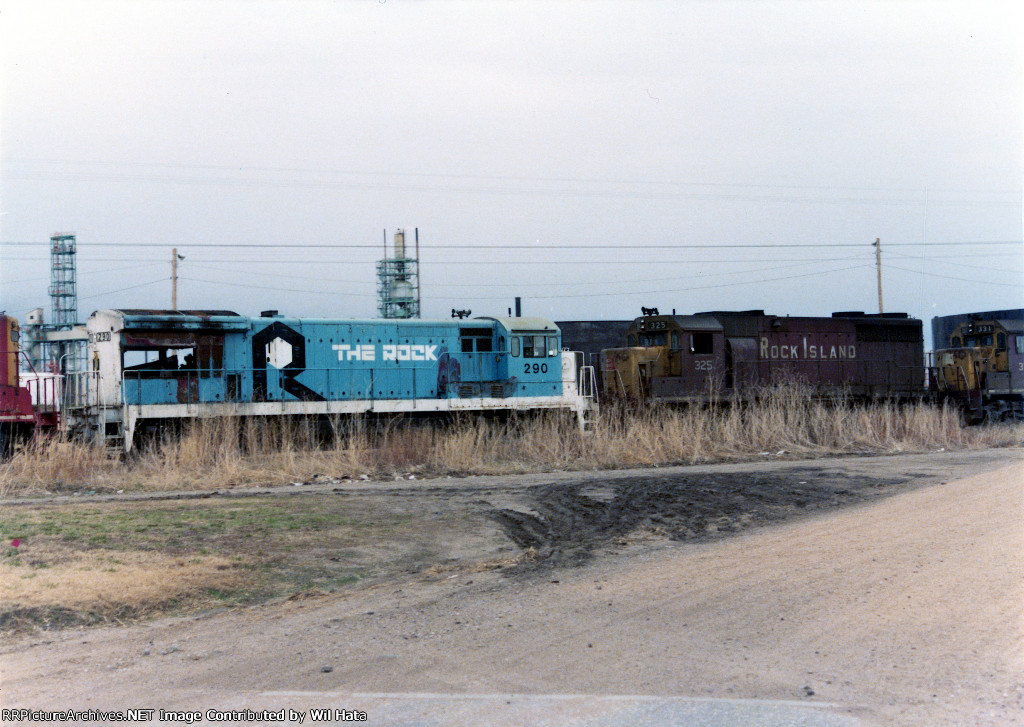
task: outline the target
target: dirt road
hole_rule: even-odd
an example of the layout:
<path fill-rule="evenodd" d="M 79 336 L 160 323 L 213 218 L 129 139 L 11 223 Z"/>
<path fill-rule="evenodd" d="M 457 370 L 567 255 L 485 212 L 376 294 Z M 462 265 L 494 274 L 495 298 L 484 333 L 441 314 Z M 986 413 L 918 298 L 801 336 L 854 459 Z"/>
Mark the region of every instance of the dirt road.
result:
<path fill-rule="evenodd" d="M 532 548 L 544 565 L 500 571 L 475 570 L 469 562 L 440 576 L 420 573 L 346 592 L 187 619 L 167 619 L 140 626 L 71 631 L 13 639 L 2 650 L 3 707 L 114 709 L 150 707 L 181 710 L 314 708 L 331 707 L 367 711 L 371 724 L 394 724 L 408 705 L 465 694 L 515 716 L 489 722 L 514 725 L 531 710 L 554 708 L 539 695 L 565 695 L 577 712 L 600 711 L 603 698 L 689 697 L 830 705 L 828 711 L 866 725 L 1024 725 L 1024 451 L 1016 449 L 988 453 L 816 461 L 828 485 L 817 510 L 794 519 L 767 506 L 758 517 L 750 489 L 725 498 L 738 504 L 736 513 L 691 519 L 692 508 L 672 505 L 700 493 L 670 485 L 672 478 L 646 488 L 631 473 L 603 486 L 537 481 L 511 500 L 503 501 L 497 489 L 479 505 L 523 547 Z M 807 463 L 713 467 L 713 472 L 771 473 L 797 490 L 811 481 Z M 857 471 L 888 495 L 837 508 L 856 487 Z M 661 506 L 617 508 L 609 503 L 646 501 L 644 493 L 661 492 Z M 770 522 L 723 537 L 717 528 Z M 595 537 L 565 540 L 574 527 Z M 944 473 L 977 472 L 948 482 Z M 642 520 L 647 536 L 638 537 L 634 528 Z"/>

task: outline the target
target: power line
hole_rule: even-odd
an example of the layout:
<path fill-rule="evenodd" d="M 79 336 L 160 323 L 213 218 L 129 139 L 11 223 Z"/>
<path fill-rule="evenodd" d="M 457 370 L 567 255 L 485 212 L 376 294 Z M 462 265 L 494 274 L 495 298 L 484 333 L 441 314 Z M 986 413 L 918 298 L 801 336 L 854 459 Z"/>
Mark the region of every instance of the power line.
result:
<path fill-rule="evenodd" d="M 158 283 L 164 282 L 169 280 L 168 276 L 154 280 L 122 288 L 116 290 L 106 291 L 100 293 L 96 293 L 86 296 L 79 296 L 79 300 L 89 299 L 99 297 L 105 295 L 110 295 Z"/>
<path fill-rule="evenodd" d="M 637 247 L 611 244 L 553 244 L 541 245 L 505 244 L 473 245 L 459 244 L 434 244 L 425 249 L 434 250 L 473 250 L 481 252 L 490 252 L 494 250 L 524 250 L 538 252 L 549 250 L 612 250 L 617 251 L 662 249 L 666 250 L 687 249 L 800 249 L 827 248 L 863 248 L 865 243 L 756 243 L 752 244 L 716 243 L 676 243 L 646 244 Z M 223 244 L 219 243 L 186 243 L 178 242 L 173 244 L 183 250 L 197 248 L 246 249 L 382 249 L 381 243 L 276 243 L 272 244 L 252 243 Z M 912 243 L 889 243 L 886 247 L 922 247 L 929 248 L 941 246 L 989 246 L 1024 245 L 1023 241 L 952 241 L 946 242 Z M 166 243 L 136 242 L 87 242 L 88 247 L 151 247 L 168 248 L 173 245 Z M 3 245 L 50 245 L 48 241 L 20 241 L 16 242 L 0 242 Z"/>
<path fill-rule="evenodd" d="M 78 270 L 77 274 L 79 278 L 95 275 L 107 275 L 113 273 L 152 267 L 165 264 L 156 262 L 151 259 L 143 264 L 110 269 L 106 268 L 98 270 Z M 51 280 L 50 276 L 28 279 L 21 279 L 14 281 L 9 281 L 4 284 L 28 284 Z M 119 263 L 128 260 L 118 260 Z"/>
<path fill-rule="evenodd" d="M 578 294 L 548 295 L 532 295 L 531 299 L 543 300 L 602 297 L 619 297 L 629 295 L 648 295 L 664 293 L 677 293 L 701 290 L 749 285 L 823 275 L 857 269 L 872 267 L 870 264 L 853 266 L 796 275 L 709 285 L 655 290 L 643 290 L 623 292 L 605 292 Z M 348 297 L 377 297 L 372 294 L 363 294 L 344 291 L 323 291 L 250 285 L 194 278 L 180 278 L 181 280 L 257 290 L 270 290 L 282 292 L 295 292 Z M 505 300 L 509 296 L 461 296 L 449 296 L 463 300 Z"/>
<path fill-rule="evenodd" d="M 502 265 L 553 265 L 570 264 L 574 266 L 587 265 L 679 265 L 702 264 L 765 263 L 777 261 L 778 257 L 750 257 L 741 259 L 731 258 L 700 258 L 676 260 L 657 259 L 633 260 L 574 260 L 570 262 L 531 260 L 502 261 Z M 344 265 L 370 265 L 373 260 L 299 259 L 292 258 L 272 260 L 234 257 L 230 259 L 204 260 L 190 256 L 190 260 L 205 263 L 232 263 L 282 265 L 291 264 L 327 266 Z M 495 260 L 421 260 L 419 266 L 450 267 L 456 265 L 479 265 L 494 266 Z M 153 258 L 111 257 L 89 257 L 79 261 L 83 264 L 114 262 L 148 262 L 154 264 Z M 887 253 L 903 258 L 941 262 L 947 260 L 961 261 L 962 255 L 915 256 L 898 253 Z M 47 255 L 33 257 L 19 256 L 0 256 L 0 261 L 17 261 L 47 263 Z M 837 260 L 854 258 L 837 258 L 829 256 L 808 258 L 785 258 L 784 262 L 829 262 Z M 985 252 L 985 258 L 1012 256 L 1021 258 L 1022 252 Z M 991 267 L 964 265 L 968 267 Z M 106 272 L 102 270 L 88 272 Z"/>
<path fill-rule="evenodd" d="M 1021 283 L 1001 283 L 989 280 L 978 280 L 944 275 L 906 268 L 893 265 L 887 265 L 885 269 L 895 269 L 920 275 L 926 276 L 979 284 L 983 286 L 988 285 L 996 285 L 1010 287 L 1021 288 Z"/>
<path fill-rule="evenodd" d="M 950 260 L 942 259 L 939 257 L 928 257 L 909 255 L 898 253 L 886 253 L 895 256 L 901 259 L 912 260 L 918 260 L 928 262 L 933 262 L 938 264 L 986 270 L 999 273 L 1012 272 L 1021 272 L 1016 270 L 1009 270 L 1001 266 L 995 269 L 993 265 L 973 265 L 968 263 L 962 262 L 962 258 L 958 256 Z M 999 255 L 1013 255 L 1016 257 L 1021 257 L 1021 253 L 1003 253 Z M 988 258 L 994 255 L 987 255 Z"/>
<path fill-rule="evenodd" d="M 18 157 L 7 157 L 7 163 L 26 164 L 37 163 L 90 166 L 174 169 L 194 169 L 211 171 L 236 172 L 318 174 L 354 176 L 382 176 L 412 178 L 434 178 L 479 180 L 638 185 L 652 185 L 772 189 L 833 190 L 916 192 L 940 193 L 987 192 L 1020 193 L 1019 189 L 993 190 L 983 190 L 964 188 L 888 187 L 778 184 L 715 182 L 700 182 L 669 180 L 646 180 L 591 177 L 546 177 L 542 176 L 394 171 L 319 169 L 303 167 L 191 164 L 160 162 L 117 162 L 106 160 L 76 160 Z"/>
<path fill-rule="evenodd" d="M 243 288 L 251 290 L 269 290 L 281 292 L 292 292 L 349 297 L 375 298 L 376 294 L 367 294 L 333 290 L 329 291 L 312 290 L 307 288 L 301 289 L 274 287 L 261 285 L 257 286 L 238 283 L 233 283 L 216 280 L 210 280 L 180 276 L 178 280 L 211 284 L 221 286 L 225 286 Z"/>
<path fill-rule="evenodd" d="M 62 179 L 92 181 L 103 180 L 132 182 L 143 181 L 183 184 L 229 184 L 249 186 L 280 186 L 302 188 L 341 188 L 398 191 L 448 192 L 482 194 L 540 194 L 585 197 L 624 196 L 654 198 L 678 198 L 699 200 L 845 202 L 936 204 L 1004 204 L 1019 203 L 1021 191 L 1017 189 L 944 189 L 917 187 L 898 187 L 890 188 L 859 186 L 728 183 L 658 180 L 443 173 L 392 172 L 368 170 L 343 170 L 276 167 L 174 164 L 32 159 L 16 158 L 7 160 L 9 164 L 48 164 L 69 167 L 93 167 L 217 172 L 220 176 L 135 174 L 120 172 L 73 172 L 64 174 Z M 824 196 L 816 198 L 796 196 L 792 193 L 812 193 L 820 196 L 852 193 L 922 195 L 913 199 Z M 1012 200 L 944 200 L 934 195 L 965 194 L 1012 195 Z M 317 176 L 319 180 L 287 179 L 252 179 L 222 176 L 240 174 Z M 10 177 L 48 181 L 61 180 L 53 172 L 7 172 Z M 553 185 L 575 185 L 569 188 L 482 187 L 479 182 Z M 623 191 L 621 187 L 639 189 L 659 187 L 677 190 L 670 192 Z M 581 189 L 579 185 L 615 186 L 616 190 Z M 451 182 L 473 182 L 472 186 L 455 186 Z M 432 179 L 443 183 L 428 186 L 421 183 Z M 356 181 L 359 177 L 381 180 L 376 182 Z M 717 190 L 713 192 L 685 192 L 679 190 Z M 399 182 L 393 180 L 414 180 L 419 183 Z"/>
<path fill-rule="evenodd" d="M 311 282 L 338 283 L 373 286 L 372 280 L 352 280 L 271 273 L 248 272 L 247 274 L 267 277 L 296 279 Z M 632 279 L 621 279 L 575 282 L 571 286 L 577 288 L 584 286 L 602 286 L 658 282 L 683 279 L 679 274 L 671 277 Z M 804 266 L 812 263 L 804 262 L 792 262 L 791 264 L 777 265 L 749 270 L 742 270 L 712 273 L 696 273 L 705 277 L 717 277 L 731 275 L 743 275 Z M 446 283 L 445 288 L 522 288 L 524 283 L 489 283 L 485 282 L 471 283 Z M 189 267 L 208 271 L 234 273 L 244 272 L 236 269 L 221 268 L 193 262 Z M 566 287 L 566 283 L 562 281 L 548 283 L 530 282 L 528 287 Z M 861 256 L 839 258 L 815 259 L 814 262 L 837 262 L 857 259 Z M 757 261 L 741 261 L 753 265 Z M 686 277 L 694 277 L 692 272 Z"/>

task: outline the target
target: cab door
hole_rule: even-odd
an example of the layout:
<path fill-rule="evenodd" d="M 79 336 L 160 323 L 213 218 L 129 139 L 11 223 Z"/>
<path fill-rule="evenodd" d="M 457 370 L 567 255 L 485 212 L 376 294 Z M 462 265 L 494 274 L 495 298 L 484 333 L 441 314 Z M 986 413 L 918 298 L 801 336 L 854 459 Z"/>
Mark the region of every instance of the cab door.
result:
<path fill-rule="evenodd" d="M 718 330 L 691 330 L 681 332 L 680 371 L 684 391 L 693 396 L 697 396 L 720 393 L 725 385 L 726 365 L 725 336 Z"/>
<path fill-rule="evenodd" d="M 561 362 L 558 347 L 558 335 L 542 332 L 516 332 L 511 337 L 509 375 L 517 381 L 516 394 L 520 396 L 545 396 L 561 394 Z"/>

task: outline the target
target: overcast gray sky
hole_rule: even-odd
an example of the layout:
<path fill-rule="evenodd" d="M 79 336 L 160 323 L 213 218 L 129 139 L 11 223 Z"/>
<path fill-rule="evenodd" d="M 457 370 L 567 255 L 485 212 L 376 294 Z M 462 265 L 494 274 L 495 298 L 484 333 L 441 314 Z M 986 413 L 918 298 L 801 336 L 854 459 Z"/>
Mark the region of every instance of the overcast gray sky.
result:
<path fill-rule="evenodd" d="M 0 133 L 0 307 L 19 316 L 39 305 L 50 315 L 48 237 L 55 232 L 77 233 L 80 313 L 111 307 L 170 307 L 170 248 L 182 253 L 178 306 L 344 318 L 376 316 L 375 261 L 382 256 L 383 229 L 419 227 L 424 317 L 447 317 L 454 306 L 485 315 L 504 314 L 521 295 L 525 313 L 563 319 L 633 318 L 643 305 L 678 311 L 763 308 L 778 314 L 825 315 L 834 310 L 877 310 L 873 240 L 882 239 L 885 307 L 921 317 L 1023 305 L 1022 191 L 1024 163 L 1024 27 L 1018 2 L 448 2 L 427 0 L 184 2 L 7 0 L 0 8 L 2 119 Z"/>

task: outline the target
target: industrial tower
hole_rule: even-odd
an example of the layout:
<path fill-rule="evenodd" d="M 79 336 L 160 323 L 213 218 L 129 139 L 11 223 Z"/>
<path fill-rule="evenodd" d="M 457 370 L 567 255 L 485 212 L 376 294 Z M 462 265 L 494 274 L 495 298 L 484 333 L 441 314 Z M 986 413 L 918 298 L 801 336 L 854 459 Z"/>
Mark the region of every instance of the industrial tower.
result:
<path fill-rule="evenodd" d="M 418 272 L 418 227 L 415 231 L 415 257 L 408 257 L 406 247 L 404 230 L 400 229 L 394 233 L 394 257 L 388 259 L 386 230 L 384 234 L 384 258 L 377 263 L 377 277 L 378 311 L 382 318 L 389 319 L 420 318 L 420 290 Z"/>
<path fill-rule="evenodd" d="M 51 283 L 49 289 L 52 316 L 51 325 L 55 330 L 68 330 L 77 323 L 78 313 L 78 302 L 76 276 L 76 237 L 72 234 L 56 234 L 50 237 L 51 263 Z"/>
<path fill-rule="evenodd" d="M 51 269 L 49 292 L 51 300 L 51 322 L 45 324 L 42 307 L 29 312 L 24 330 L 26 335 L 26 350 L 32 369 L 37 372 L 72 374 L 83 370 L 85 350 L 84 343 L 84 332 L 78 320 L 78 313 L 76 239 L 75 235 L 57 233 L 50 237 Z"/>

